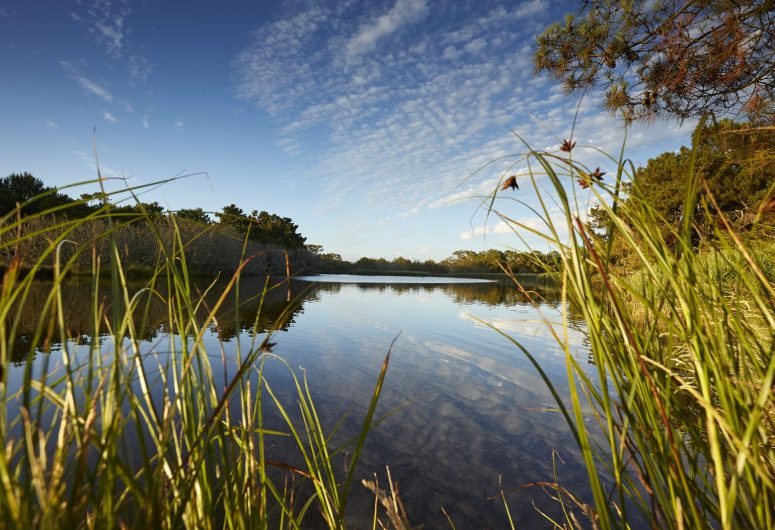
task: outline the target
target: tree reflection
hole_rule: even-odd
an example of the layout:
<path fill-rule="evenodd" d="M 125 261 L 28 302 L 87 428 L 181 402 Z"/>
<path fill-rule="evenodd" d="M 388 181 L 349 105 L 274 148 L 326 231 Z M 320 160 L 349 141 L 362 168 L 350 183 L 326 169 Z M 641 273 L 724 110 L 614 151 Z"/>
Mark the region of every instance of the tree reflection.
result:
<path fill-rule="evenodd" d="M 19 364 L 35 354 L 59 350 L 63 339 L 84 345 L 95 339 L 100 344 L 109 337 L 104 326 L 95 333 L 95 314 L 109 315 L 112 301 L 109 285 L 99 284 L 95 295 L 93 279 L 73 277 L 63 281 L 60 287 L 64 304 L 65 337 L 57 331 L 56 317 L 50 295 L 55 285 L 49 281 L 35 282 L 31 287 L 25 303 L 14 307 L 5 318 L 9 329 L 16 322 L 16 332 L 9 344 L 11 362 Z M 264 278 L 247 277 L 240 279 L 239 288 L 228 291 L 214 322 L 210 324 L 210 330 L 220 341 L 230 342 L 242 333 L 263 333 L 269 330 L 286 330 L 295 324 L 305 304 L 318 302 L 323 296 L 333 296 L 341 291 L 343 284 L 290 281 L 266 282 Z M 427 284 L 388 283 L 356 283 L 355 287 L 362 292 L 392 293 L 398 296 L 421 293 L 442 293 L 458 304 L 515 305 L 530 303 L 528 298 L 511 282 Z M 152 341 L 176 326 L 170 324 L 170 313 L 164 289 L 148 290 L 145 283 L 128 283 L 127 290 L 130 300 L 140 291 L 133 313 L 136 340 Z M 192 282 L 192 290 L 201 301 L 195 313 L 197 324 L 202 325 L 228 284 L 224 281 L 211 285 L 208 279 Z M 557 291 L 542 285 L 525 285 L 524 289 L 534 289 L 544 303 L 555 308 L 561 303 Z"/>

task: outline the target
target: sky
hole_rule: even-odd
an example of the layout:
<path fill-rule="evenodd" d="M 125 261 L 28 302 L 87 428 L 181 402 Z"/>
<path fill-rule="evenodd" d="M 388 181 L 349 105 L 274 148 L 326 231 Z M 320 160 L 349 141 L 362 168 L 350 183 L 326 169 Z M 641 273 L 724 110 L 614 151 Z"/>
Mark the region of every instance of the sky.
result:
<path fill-rule="evenodd" d="M 27 170 L 48 185 L 60 187 L 96 178 L 95 146 L 101 172 L 113 187 L 142 186 L 182 176 L 160 186 L 143 188 L 142 201 L 157 201 L 169 210 L 200 207 L 213 212 L 232 202 L 246 211 L 264 210 L 292 219 L 309 242 L 354 261 L 361 256 L 439 260 L 460 249 L 525 248 L 509 227 L 482 209 L 482 198 L 493 192 L 502 178 L 521 169 L 510 157 L 526 150 L 515 132 L 533 148 L 553 150 L 570 134 L 576 112 L 577 158 L 611 171 L 592 148 L 618 154 L 625 135 L 620 123 L 601 109 L 599 96 L 566 95 L 554 81 L 533 74 L 532 51 L 535 37 L 549 24 L 580 8 L 579 1 L 551 0 L 264 0 L 260 1 L 48 0 L 0 1 L 0 176 Z M 658 122 L 634 127 L 627 135 L 626 155 L 639 166 L 655 155 L 688 143 L 692 123 Z M 525 184 L 496 201 L 496 209 L 530 226 L 538 226 L 535 197 Z M 73 196 L 96 191 L 96 184 L 64 190 Z M 543 251 L 540 241 L 526 234 L 525 242 Z"/>

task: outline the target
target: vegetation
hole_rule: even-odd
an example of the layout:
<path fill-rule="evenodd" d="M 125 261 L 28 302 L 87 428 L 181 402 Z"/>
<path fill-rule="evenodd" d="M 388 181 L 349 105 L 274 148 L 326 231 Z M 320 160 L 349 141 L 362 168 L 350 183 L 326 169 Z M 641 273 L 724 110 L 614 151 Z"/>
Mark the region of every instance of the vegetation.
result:
<path fill-rule="evenodd" d="M 534 60 L 537 73 L 543 72 L 560 81 L 568 92 L 598 87 L 605 89 L 605 107 L 613 112 L 621 112 L 627 120 L 647 118 L 662 114 L 680 118 L 698 117 L 706 112 L 738 114 L 742 110 L 759 119 L 773 119 L 775 90 L 773 50 L 775 46 L 775 13 L 769 0 L 736 1 L 730 0 L 704 0 L 641 2 L 610 0 L 584 1 L 581 16 L 568 15 L 563 24 L 552 24 L 538 38 Z"/>
<path fill-rule="evenodd" d="M 189 273 L 199 275 L 216 275 L 222 272 L 234 273 L 243 253 L 254 258 L 241 270 L 242 274 L 286 274 L 286 254 L 291 272 L 310 272 L 314 259 L 304 248 L 305 239 L 298 231 L 298 227 L 291 219 L 262 211 L 246 216 L 236 205 L 228 205 L 216 215 L 220 221 L 215 223 L 202 208 L 184 209 L 167 213 L 159 203 L 127 202 L 128 193 L 106 213 L 105 202 L 121 195 L 84 194 L 77 200 L 50 187 L 27 172 L 0 178 L 0 215 L 5 215 L 6 221 L 21 217 L 25 222 L 15 224 L 16 232 L 5 230 L 0 234 L 4 246 L 0 251 L 0 265 L 8 266 L 14 258 L 23 267 L 31 268 L 49 249 L 50 242 L 65 233 L 79 243 L 90 242 L 104 264 L 110 259 L 110 246 L 103 234 L 111 229 L 113 240 L 121 251 L 127 273 L 150 275 L 161 255 L 158 243 L 159 236 L 169 247 L 178 236 L 187 248 Z M 81 253 L 68 271 L 80 274 L 90 274 L 92 269 L 91 256 Z M 69 247 L 63 251 L 67 256 L 73 252 Z M 123 221 L 114 225 L 116 219 Z"/>
<path fill-rule="evenodd" d="M 157 258 L 150 277 L 139 290 L 130 288 L 117 236 L 139 221 L 117 214 L 107 202 L 83 219 L 70 220 L 65 207 L 55 235 L 47 226 L 50 241 L 24 273 L 19 252 L 36 233 L 26 226 L 53 212 L 44 210 L 23 217 L 7 214 L 0 229 L 0 251 L 12 257 L 4 275 L 0 300 L 0 489 L 0 526 L 12 528 L 253 528 L 299 528 L 320 519 L 329 528 L 342 528 L 361 448 L 375 417 L 376 406 L 390 357 L 386 356 L 372 396 L 366 396 L 361 431 L 347 434 L 350 441 L 339 447 L 323 429 L 305 376 L 299 376 L 272 353 L 271 332 L 289 317 L 281 313 L 267 334 L 259 324 L 263 301 L 276 286 L 268 282 L 246 299 L 240 296 L 241 273 L 252 259 L 243 253 L 234 274 L 196 291 L 187 267 L 189 247 L 173 219 L 167 222 L 174 230 L 164 234 L 151 213 L 143 212 L 143 220 L 157 247 Z M 52 257 L 55 270 L 42 306 L 32 309 L 37 316 L 32 335 L 27 334 L 24 375 L 10 379 L 8 367 L 14 356 L 36 271 L 44 265 Z M 65 299 L 64 277 L 84 256 L 91 259 L 92 304 L 84 313 L 87 338 L 69 327 L 69 311 L 79 311 Z M 218 327 L 228 311 L 239 313 L 245 303 L 259 306 L 249 332 L 235 337 L 235 357 L 221 357 L 222 345 L 206 340 L 207 331 Z M 266 375 L 269 364 L 289 370 L 293 390 L 290 396 L 277 392 Z M 147 332 L 160 305 L 165 316 L 164 333 L 147 342 Z M 287 460 L 274 460 L 274 439 L 293 456 Z M 59 343 L 59 350 L 32 362 L 39 351 L 48 351 L 50 343 Z M 264 423 L 270 411 L 282 419 L 280 426 Z M 96 231 L 90 238 L 73 240 L 79 230 Z M 105 242 L 108 248 L 107 260 L 93 249 Z M 105 286 L 111 292 L 107 303 L 99 296 Z"/>
<path fill-rule="evenodd" d="M 362 258 L 353 263 L 306 241 L 290 218 L 227 204 L 214 218 L 200 208 L 167 212 L 157 203 L 111 204 L 118 194 L 100 193 L 73 199 L 25 172 L 0 178 L 0 259 L 4 268 L 0 306 L 0 525 L 9 527 L 298 528 L 311 523 L 343 529 L 361 448 L 372 425 L 390 357 L 389 348 L 371 396 L 364 396 L 362 426 L 341 446 L 324 430 L 307 381 L 272 353 L 271 333 L 292 318 L 292 308 L 269 322 L 260 315 L 276 286 L 267 279 L 258 295 L 240 296 L 241 275 L 309 270 L 326 272 L 505 273 L 513 276 L 524 298 L 535 300 L 535 293 L 519 283 L 518 273 L 552 272 L 558 280 L 565 322 L 545 322 L 565 354 L 570 398 L 565 402 L 531 352 L 514 338 L 496 329 L 531 361 L 552 392 L 580 450 L 589 480 L 592 499 L 579 499 L 557 479 L 539 484 L 559 500 L 565 520 L 551 522 L 558 528 L 624 528 L 775 528 L 775 177 L 773 161 L 773 10 L 771 1 L 690 0 L 649 3 L 590 0 L 578 16 L 547 28 L 537 41 L 535 69 L 560 80 L 569 92 L 603 86 L 606 108 L 630 121 L 662 115 L 686 119 L 706 113 L 749 115 L 750 123 L 700 121 L 689 147 L 660 155 L 638 170 L 622 158 L 612 160 L 614 179 L 575 160 L 573 138 L 565 140 L 559 154 L 528 150 L 527 158 L 551 183 L 556 202 L 547 200 L 535 170 L 527 177 L 537 195 L 546 230 L 541 232 L 494 210 L 516 233 L 529 232 L 553 246 L 552 252 L 458 250 L 442 262 Z M 375 496 L 375 528 L 380 504 L 397 529 L 410 526 L 388 475 L 388 493 L 374 481 L 364 483 Z M 64 279 L 68 273 L 88 273 L 92 279 L 92 302 L 86 310 L 68 304 Z M 592 365 L 582 365 L 568 340 L 572 312 L 585 320 Z M 33 278 L 45 266 L 53 270 L 49 288 L 30 320 Z M 267 377 L 270 364 L 288 371 L 293 395 L 282 395 Z M 254 322 L 238 334 L 226 324 L 225 312 L 244 315 L 248 307 Z M 204 335 L 215 328 L 219 340 L 234 340 L 236 356 L 229 360 Z M 575 182 L 597 200 L 589 221 Z M 194 274 L 222 274 L 200 292 L 191 280 Z M 138 270 L 147 277 L 141 288 L 131 288 L 127 277 Z M 275 459 L 273 439 L 293 453 L 289 459 Z M 82 311 L 77 330 L 67 327 L 67 311 Z M 26 360 L 22 377 L 10 378 L 9 364 Z M 519 189 L 514 175 L 493 196 Z M 270 410 L 283 420 L 279 427 L 265 422 Z M 61 350 L 30 362 L 56 342 Z"/>
<path fill-rule="evenodd" d="M 767 528 L 775 528 L 775 404 L 772 391 L 775 378 L 775 218 L 775 182 L 772 127 L 773 111 L 773 12 L 771 2 L 711 0 L 648 3 L 585 1 L 582 15 L 548 27 L 536 42 L 535 69 L 561 81 L 568 92 L 603 87 L 606 108 L 630 121 L 663 115 L 682 119 L 703 116 L 692 137 L 692 146 L 658 156 L 638 170 L 623 159 L 611 159 L 617 170 L 612 184 L 574 159 L 572 138 L 564 142 L 560 154 L 529 151 L 529 155 L 550 179 L 565 216 L 553 221 L 531 174 L 548 230 L 543 234 L 500 215 L 514 227 L 543 237 L 560 252 L 562 294 L 569 305 L 582 313 L 587 325 L 594 375 L 572 358 L 564 327 L 547 323 L 565 350 L 571 399 L 565 404 L 528 350 L 516 343 L 549 384 L 583 454 L 594 500 L 587 505 L 556 482 L 543 484 L 563 505 L 566 519 L 555 523 L 560 528 L 577 528 L 583 515 L 594 528 Z M 590 190 L 597 204 L 584 224 L 586 210 L 566 178 Z M 751 123 L 707 122 L 707 113 L 748 115 Z"/>
<path fill-rule="evenodd" d="M 121 252 L 127 271 L 134 275 L 150 275 L 160 255 L 156 235 L 169 244 L 178 236 L 186 247 L 188 272 L 197 275 L 216 275 L 222 272 L 233 273 L 242 253 L 253 258 L 241 271 L 242 275 L 286 274 L 286 253 L 292 274 L 319 273 L 374 273 L 471 274 L 502 273 L 506 270 L 521 274 L 537 274 L 559 261 L 556 254 L 490 249 L 483 251 L 461 250 L 438 262 L 433 260 L 418 261 L 400 257 L 392 259 L 363 257 L 354 262 L 343 260 L 339 253 L 325 252 L 321 245 L 308 244 L 290 218 L 255 210 L 248 215 L 233 203 L 215 213 L 217 223 L 201 208 L 182 209 L 166 213 L 159 203 L 112 204 L 110 217 L 103 214 L 101 194 L 82 195 L 78 201 L 48 186 L 28 173 L 10 175 L 0 180 L 0 203 L 6 216 L 17 210 L 26 220 L 16 227 L 29 237 L 18 238 L 19 234 L 7 230 L 0 234 L 5 250 L 0 249 L 0 265 L 7 266 L 15 255 L 23 267 L 31 267 L 48 250 L 49 242 L 67 231 L 76 242 L 90 241 L 103 262 L 109 260 L 109 244 L 102 234 L 109 229 L 110 219 L 119 217 L 125 221 L 113 228 L 113 238 Z M 82 253 L 72 264 L 69 272 L 89 275 L 92 266 L 90 256 Z M 68 248 L 62 252 L 67 255 L 73 251 Z"/>
<path fill-rule="evenodd" d="M 666 152 L 648 161 L 645 166 L 635 169 L 631 180 L 622 184 L 626 194 L 623 202 L 632 210 L 640 204 L 647 204 L 657 214 L 663 239 L 670 245 L 675 245 L 674 233 L 680 227 L 684 214 L 684 205 L 689 183 L 685 175 L 696 172 L 704 185 L 697 192 L 706 197 L 713 197 L 713 202 L 709 203 L 710 215 L 698 209 L 690 216 L 696 246 L 702 237 L 706 240 L 714 233 L 714 227 L 724 219 L 731 224 L 736 232 L 758 239 L 775 238 L 775 222 L 770 218 L 761 216 L 760 207 L 766 205 L 775 177 L 775 138 L 770 127 L 755 127 L 724 120 L 715 124 L 698 126 L 692 135 L 692 147 L 683 147 L 675 152 Z M 597 236 L 604 236 L 609 228 L 610 220 L 603 206 L 595 206 L 590 211 L 590 226 Z M 629 261 L 634 268 L 638 268 L 638 259 L 618 240 L 613 241 L 612 262 L 626 267 Z"/>
<path fill-rule="evenodd" d="M 585 516 L 595 528 L 631 528 L 641 520 L 649 528 L 775 528 L 775 457 L 772 442 L 775 437 L 775 405 L 772 392 L 775 377 L 775 246 L 770 239 L 756 239 L 760 227 L 772 222 L 775 181 L 769 179 L 767 190 L 753 186 L 761 203 L 748 206 L 755 214 L 744 227 L 729 216 L 723 198 L 715 196 L 710 183 L 730 166 L 716 163 L 717 171 L 705 172 L 709 147 L 695 137 L 695 147 L 672 157 L 663 155 L 639 173 L 631 174 L 623 161 L 618 162 L 615 183 L 585 179 L 591 171 L 568 155 L 533 152 L 529 154 L 550 179 L 564 213 L 563 220 L 554 220 L 542 199 L 542 216 L 549 230 L 543 234 L 497 213 L 517 230 L 526 230 L 542 237 L 556 248 L 561 259 L 560 276 L 564 301 L 581 313 L 587 324 L 594 375 L 573 356 L 564 325 L 547 323 L 565 352 L 572 399 L 563 403 L 531 353 L 511 337 L 506 336 L 532 361 L 553 392 L 583 455 L 593 496 L 592 504 L 584 504 L 556 482 L 543 484 L 564 504 L 566 520 L 555 522 L 561 528 L 576 528 L 578 519 Z M 652 198 L 644 181 L 655 173 L 678 180 L 677 169 L 683 170 L 683 197 L 676 209 L 693 215 L 666 216 L 672 193 L 662 201 Z M 594 224 L 606 232 L 596 239 L 581 219 L 584 209 L 572 185 L 579 178 L 599 202 Z M 611 260 L 614 247 L 630 261 L 626 270 Z M 633 191 L 624 201 L 619 195 L 623 179 L 633 181 Z M 686 165 L 665 170 L 664 159 L 680 162 L 687 155 Z M 540 198 L 542 192 L 533 173 L 530 178 Z"/>
<path fill-rule="evenodd" d="M 321 245 L 307 245 L 307 249 L 318 259 L 312 268 L 317 271 L 331 273 L 374 274 L 378 273 L 391 274 L 425 274 L 429 275 L 476 274 L 488 274 L 509 272 L 517 274 L 541 274 L 559 264 L 559 255 L 555 252 L 543 253 L 539 251 L 524 252 L 512 250 L 487 249 L 483 251 L 461 250 L 453 252 L 451 256 L 438 262 L 430 259 L 424 261 L 412 260 L 400 256 L 393 259 L 363 257 L 354 262 L 345 261 L 338 253 L 324 253 Z"/>
<path fill-rule="evenodd" d="M 242 210 L 233 203 L 224 207 L 222 211 L 215 214 L 221 224 L 232 228 L 241 234 L 246 234 L 249 239 L 264 243 L 269 243 L 281 245 L 287 248 L 302 248 L 306 239 L 298 233 L 298 227 L 291 219 L 262 211 L 253 210 L 250 215 L 246 215 Z"/>

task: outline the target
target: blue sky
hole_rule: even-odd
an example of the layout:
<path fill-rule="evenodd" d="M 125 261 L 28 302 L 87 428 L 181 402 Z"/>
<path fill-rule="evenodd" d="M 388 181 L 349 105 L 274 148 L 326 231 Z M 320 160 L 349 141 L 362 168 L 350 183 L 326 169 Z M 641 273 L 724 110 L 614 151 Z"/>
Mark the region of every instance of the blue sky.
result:
<path fill-rule="evenodd" d="M 458 249 L 522 247 L 505 225 L 485 219 L 477 198 L 492 191 L 510 163 L 493 164 L 475 174 L 483 164 L 522 150 L 510 127 L 537 149 L 555 149 L 569 133 L 579 98 L 565 96 L 552 80 L 532 77 L 531 49 L 535 35 L 550 23 L 579 8 L 579 3 L 559 0 L 404 0 L 164 2 L 146 0 L 0 1 L 0 175 L 28 170 L 49 185 L 60 186 L 94 177 L 93 127 L 103 175 L 130 177 L 129 184 L 139 185 L 195 171 L 208 173 L 169 183 L 142 196 L 170 208 L 200 207 L 213 212 L 232 202 L 246 210 L 264 210 L 293 218 L 309 241 L 354 260 L 362 256 L 442 259 Z M 601 109 L 595 96 L 582 100 L 577 135 L 578 144 L 618 153 L 623 135 L 620 126 Z M 637 162 L 687 143 L 691 124 L 659 122 L 630 131 L 628 155 Z M 530 224 L 536 221 L 528 209 L 512 202 L 499 206 L 512 217 Z M 531 193 L 523 189 L 512 195 L 529 203 Z"/>

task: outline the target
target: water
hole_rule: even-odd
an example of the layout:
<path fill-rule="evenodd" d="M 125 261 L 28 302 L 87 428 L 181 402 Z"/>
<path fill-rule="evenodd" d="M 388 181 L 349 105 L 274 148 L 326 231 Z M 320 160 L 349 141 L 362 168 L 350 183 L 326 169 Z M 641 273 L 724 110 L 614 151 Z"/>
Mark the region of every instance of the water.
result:
<path fill-rule="evenodd" d="M 275 352 L 300 374 L 300 367 L 307 371 L 315 403 L 325 426 L 332 426 L 346 413 L 339 439 L 345 439 L 357 432 L 383 360 L 394 340 L 391 361 L 377 416 L 401 407 L 372 430 L 364 449 L 359 479 L 378 472 L 384 485 L 385 466 L 389 466 L 412 522 L 430 528 L 449 527 L 441 508 L 445 508 L 458 528 L 505 528 L 509 522 L 499 497 L 499 476 L 507 491 L 511 512 L 519 528 L 552 528 L 536 511 L 534 504 L 559 518 L 558 506 L 539 487 L 520 487 L 535 482 L 557 480 L 586 501 L 586 476 L 573 440 L 547 388 L 525 356 L 493 327 L 517 339 L 537 358 L 562 395 L 567 393 L 564 355 L 542 320 L 561 321 L 561 306 L 550 292 L 542 291 L 545 302 L 534 307 L 509 284 L 486 282 L 401 278 L 349 277 L 345 279 L 310 277 L 320 283 L 297 281 L 271 292 L 257 320 L 258 300 L 249 301 L 239 312 L 219 316 L 219 326 L 210 328 L 207 339 L 218 359 L 222 343 L 226 358 L 233 357 L 238 340 L 246 344 L 252 331 L 262 332 L 277 322 L 283 310 L 290 309 L 273 338 Z M 74 345 L 89 338 L 89 282 L 70 281 L 64 287 L 72 336 Z M 357 482 L 351 498 L 351 526 L 359 528 L 368 525 L 374 497 Z M 277 394 L 293 404 L 292 379 L 279 361 L 268 364 L 267 376 Z M 149 328 L 143 331 L 149 348 L 163 343 L 165 314 L 151 307 Z M 29 336 L 22 335 L 15 346 L 16 357 L 9 374 L 9 387 L 19 385 Z M 582 324 L 573 321 L 569 336 L 574 356 L 583 364 L 588 360 Z M 241 292 L 243 299 L 260 291 L 262 282 L 245 279 Z M 220 366 L 216 376 L 226 379 L 237 370 L 229 363 Z M 35 365 L 47 357 L 56 364 L 57 344 L 50 353 L 37 352 Z M 22 326 L 35 324 L 40 314 L 30 309 L 30 316 L 23 315 Z M 279 445 L 273 449 L 281 458 L 284 449 Z"/>

